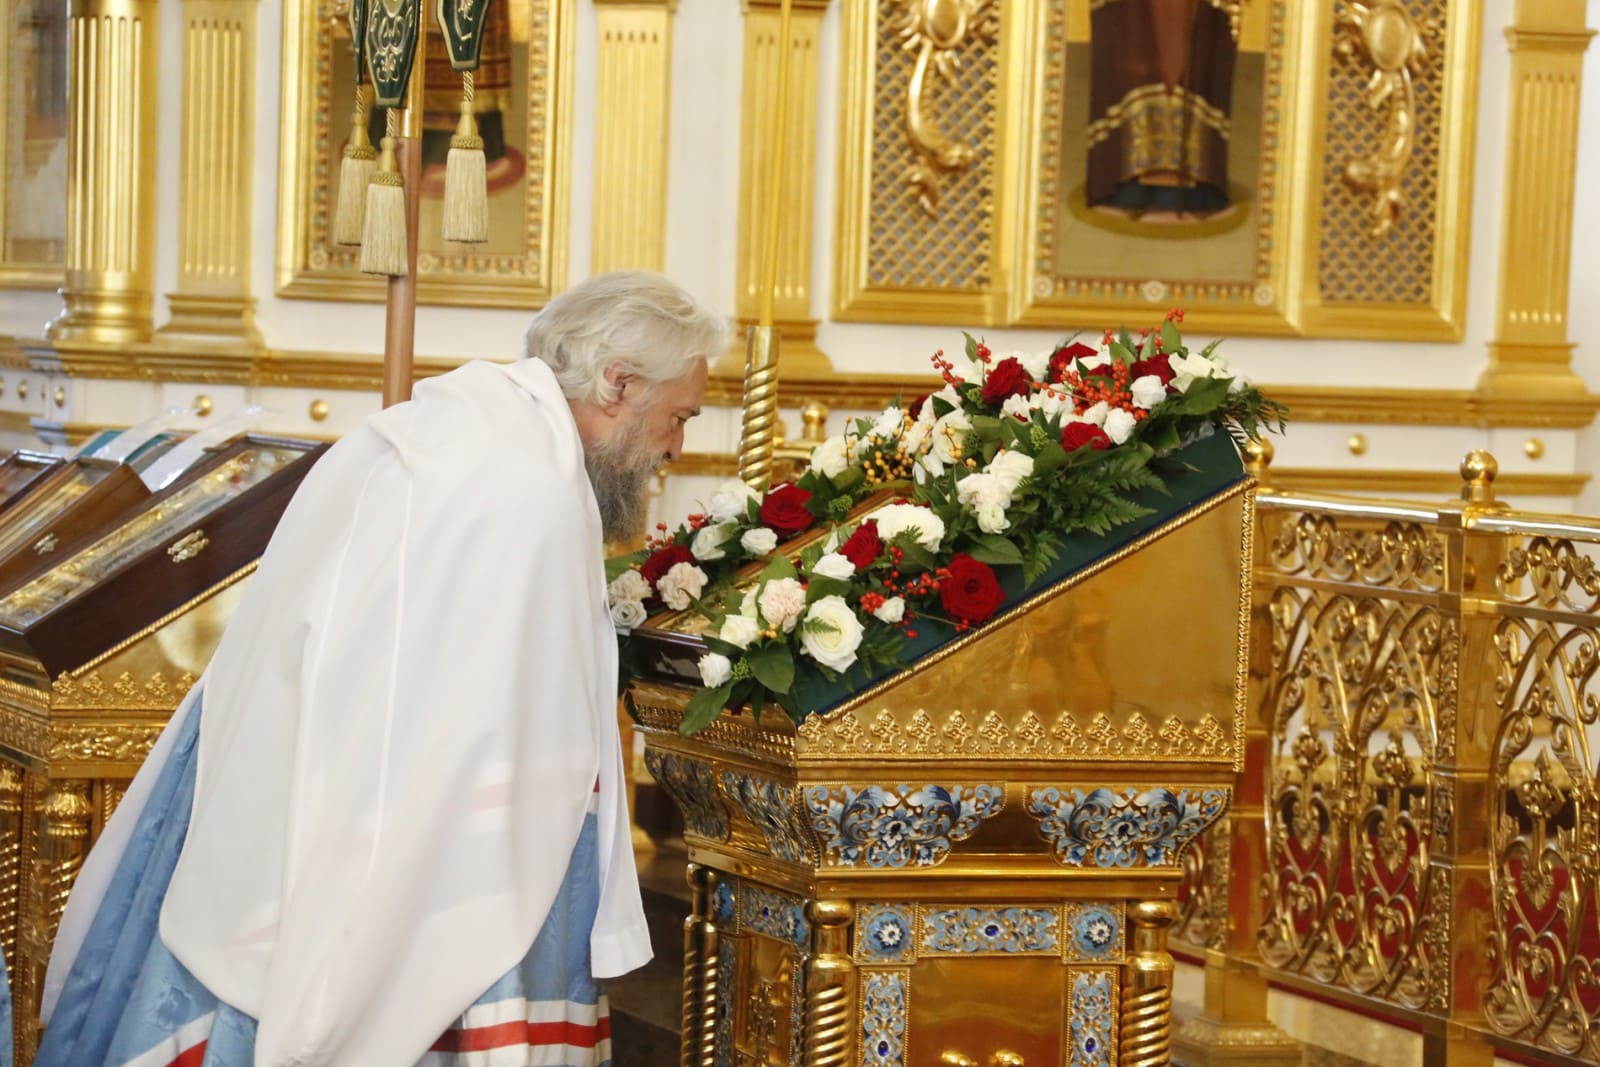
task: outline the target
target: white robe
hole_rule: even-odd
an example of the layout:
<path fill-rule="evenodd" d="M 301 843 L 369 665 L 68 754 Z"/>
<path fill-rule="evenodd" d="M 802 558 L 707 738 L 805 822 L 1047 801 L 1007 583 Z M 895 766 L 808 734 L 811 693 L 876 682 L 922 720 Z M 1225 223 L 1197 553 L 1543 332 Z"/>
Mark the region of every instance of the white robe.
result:
<path fill-rule="evenodd" d="M 546 364 L 527 360 L 507 366 L 476 362 L 417 386 L 415 401 L 383 411 L 344 439 L 312 470 L 287 510 L 205 676 L 193 820 L 161 914 L 162 942 L 221 1000 L 258 1019 L 257 1067 L 414 1063 L 462 1010 L 528 952 L 557 893 L 598 779 L 602 900 L 590 943 L 595 977 L 613 977 L 646 963 L 650 950 L 631 849 L 615 710 L 616 646 L 605 600 L 602 534 L 574 420 Z M 145 767 L 88 861 L 64 918 L 45 995 L 53 1003 L 165 753 L 162 747 Z"/>

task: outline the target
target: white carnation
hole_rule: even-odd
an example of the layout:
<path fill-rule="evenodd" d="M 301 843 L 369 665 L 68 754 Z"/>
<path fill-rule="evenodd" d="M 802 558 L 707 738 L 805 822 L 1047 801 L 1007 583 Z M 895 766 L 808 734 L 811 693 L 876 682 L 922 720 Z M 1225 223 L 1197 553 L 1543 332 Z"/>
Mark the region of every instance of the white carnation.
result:
<path fill-rule="evenodd" d="M 1132 434 L 1136 425 L 1136 421 L 1132 413 L 1120 408 L 1109 410 L 1106 416 L 1102 427 L 1113 444 L 1119 445 L 1127 441 Z"/>
<path fill-rule="evenodd" d="M 682 562 L 674 565 L 658 580 L 657 590 L 664 603 L 673 610 L 685 610 L 699 597 L 709 579 L 705 572 L 693 564 Z"/>
<path fill-rule="evenodd" d="M 821 624 L 802 631 L 801 642 L 803 650 L 819 663 L 838 671 L 846 671 L 856 660 L 856 652 L 863 638 L 863 626 L 853 611 L 841 596 L 827 596 L 817 600 L 806 613 L 806 622 Z"/>
<path fill-rule="evenodd" d="M 1035 382 L 1043 382 L 1047 380 L 1050 359 L 1053 353 L 1049 351 L 1035 353 L 1015 353 L 1016 357 Z"/>
<path fill-rule="evenodd" d="M 1072 406 L 1070 399 L 1064 392 L 1053 388 L 1038 391 L 1034 395 L 1037 408 L 1047 419 L 1053 419 L 1060 415 L 1064 410 L 1070 410 Z"/>
<path fill-rule="evenodd" d="M 780 629 L 786 633 L 793 631 L 805 607 L 805 590 L 795 578 L 779 578 L 768 581 L 760 593 L 757 602 L 762 616 L 769 625 Z"/>
<path fill-rule="evenodd" d="M 836 552 L 830 552 L 821 557 L 812 568 L 812 574 L 835 579 L 848 580 L 855 572 L 855 566 L 850 560 Z"/>
<path fill-rule="evenodd" d="M 708 561 L 722 559 L 726 557 L 725 544 L 736 528 L 736 524 L 730 520 L 702 527 L 693 537 L 690 547 L 691 553 L 697 560 Z"/>
<path fill-rule="evenodd" d="M 870 432 L 882 438 L 892 438 L 898 435 L 904 422 L 904 411 L 898 406 L 889 406 L 880 414 Z"/>
<path fill-rule="evenodd" d="M 1103 426 L 1110 409 L 1109 404 L 1103 400 L 1089 407 L 1081 416 L 1081 421 L 1090 422 L 1097 426 Z"/>
<path fill-rule="evenodd" d="M 739 479 L 727 479 L 717 487 L 707 505 L 707 513 L 712 520 L 719 522 L 746 518 L 748 512 L 748 506 L 751 501 L 759 501 L 760 497 L 758 493 Z"/>
<path fill-rule="evenodd" d="M 901 437 L 900 442 L 901 451 L 908 455 L 918 455 L 929 442 L 929 436 L 934 422 L 929 411 L 930 405 L 925 403 L 922 416 L 908 427 Z"/>
<path fill-rule="evenodd" d="M 935 457 L 942 463 L 947 464 L 955 462 L 955 451 L 960 447 L 972 425 L 966 413 L 958 407 L 936 421 L 933 428 L 930 455 Z"/>
<path fill-rule="evenodd" d="M 1074 362 L 1082 369 L 1084 373 L 1088 374 L 1108 365 L 1111 361 L 1110 357 L 1105 351 L 1097 351 L 1093 355 L 1082 357 Z"/>
<path fill-rule="evenodd" d="M 884 600 L 872 614 L 879 620 L 892 625 L 901 622 L 904 616 L 905 604 L 903 598 L 896 596 Z"/>
<path fill-rule="evenodd" d="M 1034 459 L 1025 453 L 1014 450 L 1006 450 L 998 453 L 985 469 L 986 473 L 993 475 L 1004 489 L 1007 497 L 1005 504 L 1009 505 L 1010 499 L 1022 482 L 1033 475 Z"/>
<path fill-rule="evenodd" d="M 765 557 L 775 550 L 778 540 L 776 532 L 764 527 L 757 527 L 746 531 L 741 537 L 740 543 L 746 552 L 753 556 Z"/>
<path fill-rule="evenodd" d="M 625 600 L 643 601 L 651 595 L 649 584 L 638 570 L 628 569 L 621 574 L 608 585 L 608 596 L 612 601 Z"/>
<path fill-rule="evenodd" d="M 827 439 L 813 450 L 810 461 L 812 468 L 831 478 L 844 471 L 848 467 L 849 453 L 846 438 L 842 435 L 836 435 Z"/>
<path fill-rule="evenodd" d="M 742 614 L 726 616 L 717 636 L 722 640 L 743 649 L 748 647 L 759 634 L 760 628 L 759 623 L 754 617 Z"/>
<path fill-rule="evenodd" d="M 944 522 L 929 509 L 914 504 L 889 504 L 870 516 L 876 521 L 880 537 L 885 543 L 889 543 L 902 533 L 914 532 L 918 543 L 931 550 L 937 550 L 945 532 Z"/>
<path fill-rule="evenodd" d="M 631 632 L 646 621 L 647 613 L 641 600 L 632 599 L 612 599 L 610 606 L 610 613 L 615 628 L 620 632 L 626 634 Z"/>
<path fill-rule="evenodd" d="M 708 688 L 716 688 L 727 682 L 731 675 L 732 664 L 728 657 L 714 652 L 708 652 L 700 657 L 697 664 L 703 685 Z"/>
<path fill-rule="evenodd" d="M 1136 406 L 1148 410 L 1163 401 L 1167 395 L 1167 388 L 1159 375 L 1150 374 L 1134 379 L 1129 386 L 1133 402 Z"/>
<path fill-rule="evenodd" d="M 1029 421 L 1033 405 L 1034 397 L 1040 394 L 1034 393 L 1025 396 L 1021 395 L 1013 395 L 1006 398 L 1002 405 L 1002 413 L 1016 417 L 1022 421 Z"/>

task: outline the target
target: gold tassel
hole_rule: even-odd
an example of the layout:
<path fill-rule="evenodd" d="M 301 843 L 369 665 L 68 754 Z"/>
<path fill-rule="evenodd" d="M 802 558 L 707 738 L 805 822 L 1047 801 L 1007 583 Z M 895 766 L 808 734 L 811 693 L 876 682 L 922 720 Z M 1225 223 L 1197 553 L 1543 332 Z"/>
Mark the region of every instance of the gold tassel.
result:
<path fill-rule="evenodd" d="M 377 171 L 368 189 L 359 269 L 366 273 L 401 277 L 408 272 L 406 221 L 406 193 L 395 155 L 395 146 L 398 133 L 398 110 L 390 109 L 387 115 L 386 136 L 380 141 L 382 149 Z"/>
<path fill-rule="evenodd" d="M 486 165 L 483 140 L 479 135 L 475 119 L 473 71 L 465 71 L 463 75 L 463 96 L 457 130 L 450 143 L 446 167 L 442 230 L 442 237 L 448 241 L 478 243 L 488 240 L 488 219 Z"/>
<path fill-rule="evenodd" d="M 365 198 L 377 164 L 377 154 L 372 145 L 367 130 L 368 115 L 364 86 L 358 85 L 356 89 L 356 102 L 350 137 L 343 151 L 332 238 L 338 245 L 357 245 L 361 244 Z"/>

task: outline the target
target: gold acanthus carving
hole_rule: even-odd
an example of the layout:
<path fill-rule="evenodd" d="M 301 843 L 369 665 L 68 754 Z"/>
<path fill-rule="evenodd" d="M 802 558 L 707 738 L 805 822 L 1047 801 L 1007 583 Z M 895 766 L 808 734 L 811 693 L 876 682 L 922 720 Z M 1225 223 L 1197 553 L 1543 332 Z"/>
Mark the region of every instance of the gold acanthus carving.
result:
<path fill-rule="evenodd" d="M 1233 745 L 1228 729 L 1208 714 L 1192 725 L 1172 715 L 1156 724 L 1139 712 L 1130 713 L 1120 725 L 1104 712 L 1087 718 L 1066 710 L 1049 726 L 1031 710 L 1012 723 L 993 710 L 983 715 L 956 710 L 936 719 L 926 710 L 917 710 L 905 724 L 890 711 L 849 710 L 831 715 L 810 717 L 797 729 L 806 754 L 845 755 L 916 758 L 951 755 L 998 758 L 1098 759 L 1114 756 L 1143 756 L 1156 759 L 1218 758 L 1232 755 Z"/>
<path fill-rule="evenodd" d="M 1405 201 L 1400 187 L 1412 160 L 1418 117 L 1413 75 L 1428 58 L 1429 33 L 1412 19 L 1399 0 L 1376 0 L 1370 3 L 1351 3 L 1338 15 L 1335 50 L 1344 57 L 1359 55 L 1373 68 L 1367 87 L 1366 104 L 1374 111 L 1385 110 L 1385 129 L 1379 144 L 1369 155 L 1347 161 L 1342 172 L 1346 181 L 1354 187 L 1373 194 L 1371 238 L 1383 238 L 1397 222 Z"/>
<path fill-rule="evenodd" d="M 930 76 L 949 82 L 960 68 L 960 51 L 968 42 L 993 40 L 998 32 L 999 15 L 993 0 L 904 0 L 892 28 L 906 50 L 918 54 L 906 86 L 905 114 L 908 139 L 919 160 L 908 172 L 905 179 L 915 192 L 921 209 L 932 218 L 938 214 L 940 173 L 963 170 L 972 164 L 975 154 L 971 146 L 955 141 L 933 123 L 927 101 Z"/>
<path fill-rule="evenodd" d="M 47 721 L 35 715 L 12 708 L 0 708 L 0 744 L 36 758 L 43 758 L 49 739 L 49 725 Z"/>
<path fill-rule="evenodd" d="M 52 761 L 92 761 L 141 762 L 149 753 L 164 728 L 162 723 L 92 723 L 88 724 L 57 724 L 51 729 L 48 758 Z"/>
<path fill-rule="evenodd" d="M 173 710 L 194 684 L 196 677 L 186 671 L 170 682 L 161 672 L 154 673 L 141 683 L 126 671 L 109 683 L 95 670 L 76 676 L 64 674 L 54 682 L 52 706 L 57 709 L 116 710 Z"/>

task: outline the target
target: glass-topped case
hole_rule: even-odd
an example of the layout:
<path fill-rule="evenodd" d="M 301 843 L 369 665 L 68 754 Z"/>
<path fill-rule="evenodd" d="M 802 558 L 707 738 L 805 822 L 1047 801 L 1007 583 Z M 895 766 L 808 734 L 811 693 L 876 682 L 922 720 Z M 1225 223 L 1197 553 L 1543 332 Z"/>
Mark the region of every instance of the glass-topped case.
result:
<path fill-rule="evenodd" d="M 27 450 L 18 450 L 0 460 L 0 515 L 15 500 L 19 499 L 26 489 L 51 470 L 65 462 L 61 457 Z"/>
<path fill-rule="evenodd" d="M 52 677 L 109 649 L 258 559 L 297 486 L 326 445 L 248 435 L 215 450 L 174 486 L 130 509 L 114 527 L 59 558 L 50 568 L 0 598 L 0 648 L 38 661 Z"/>

